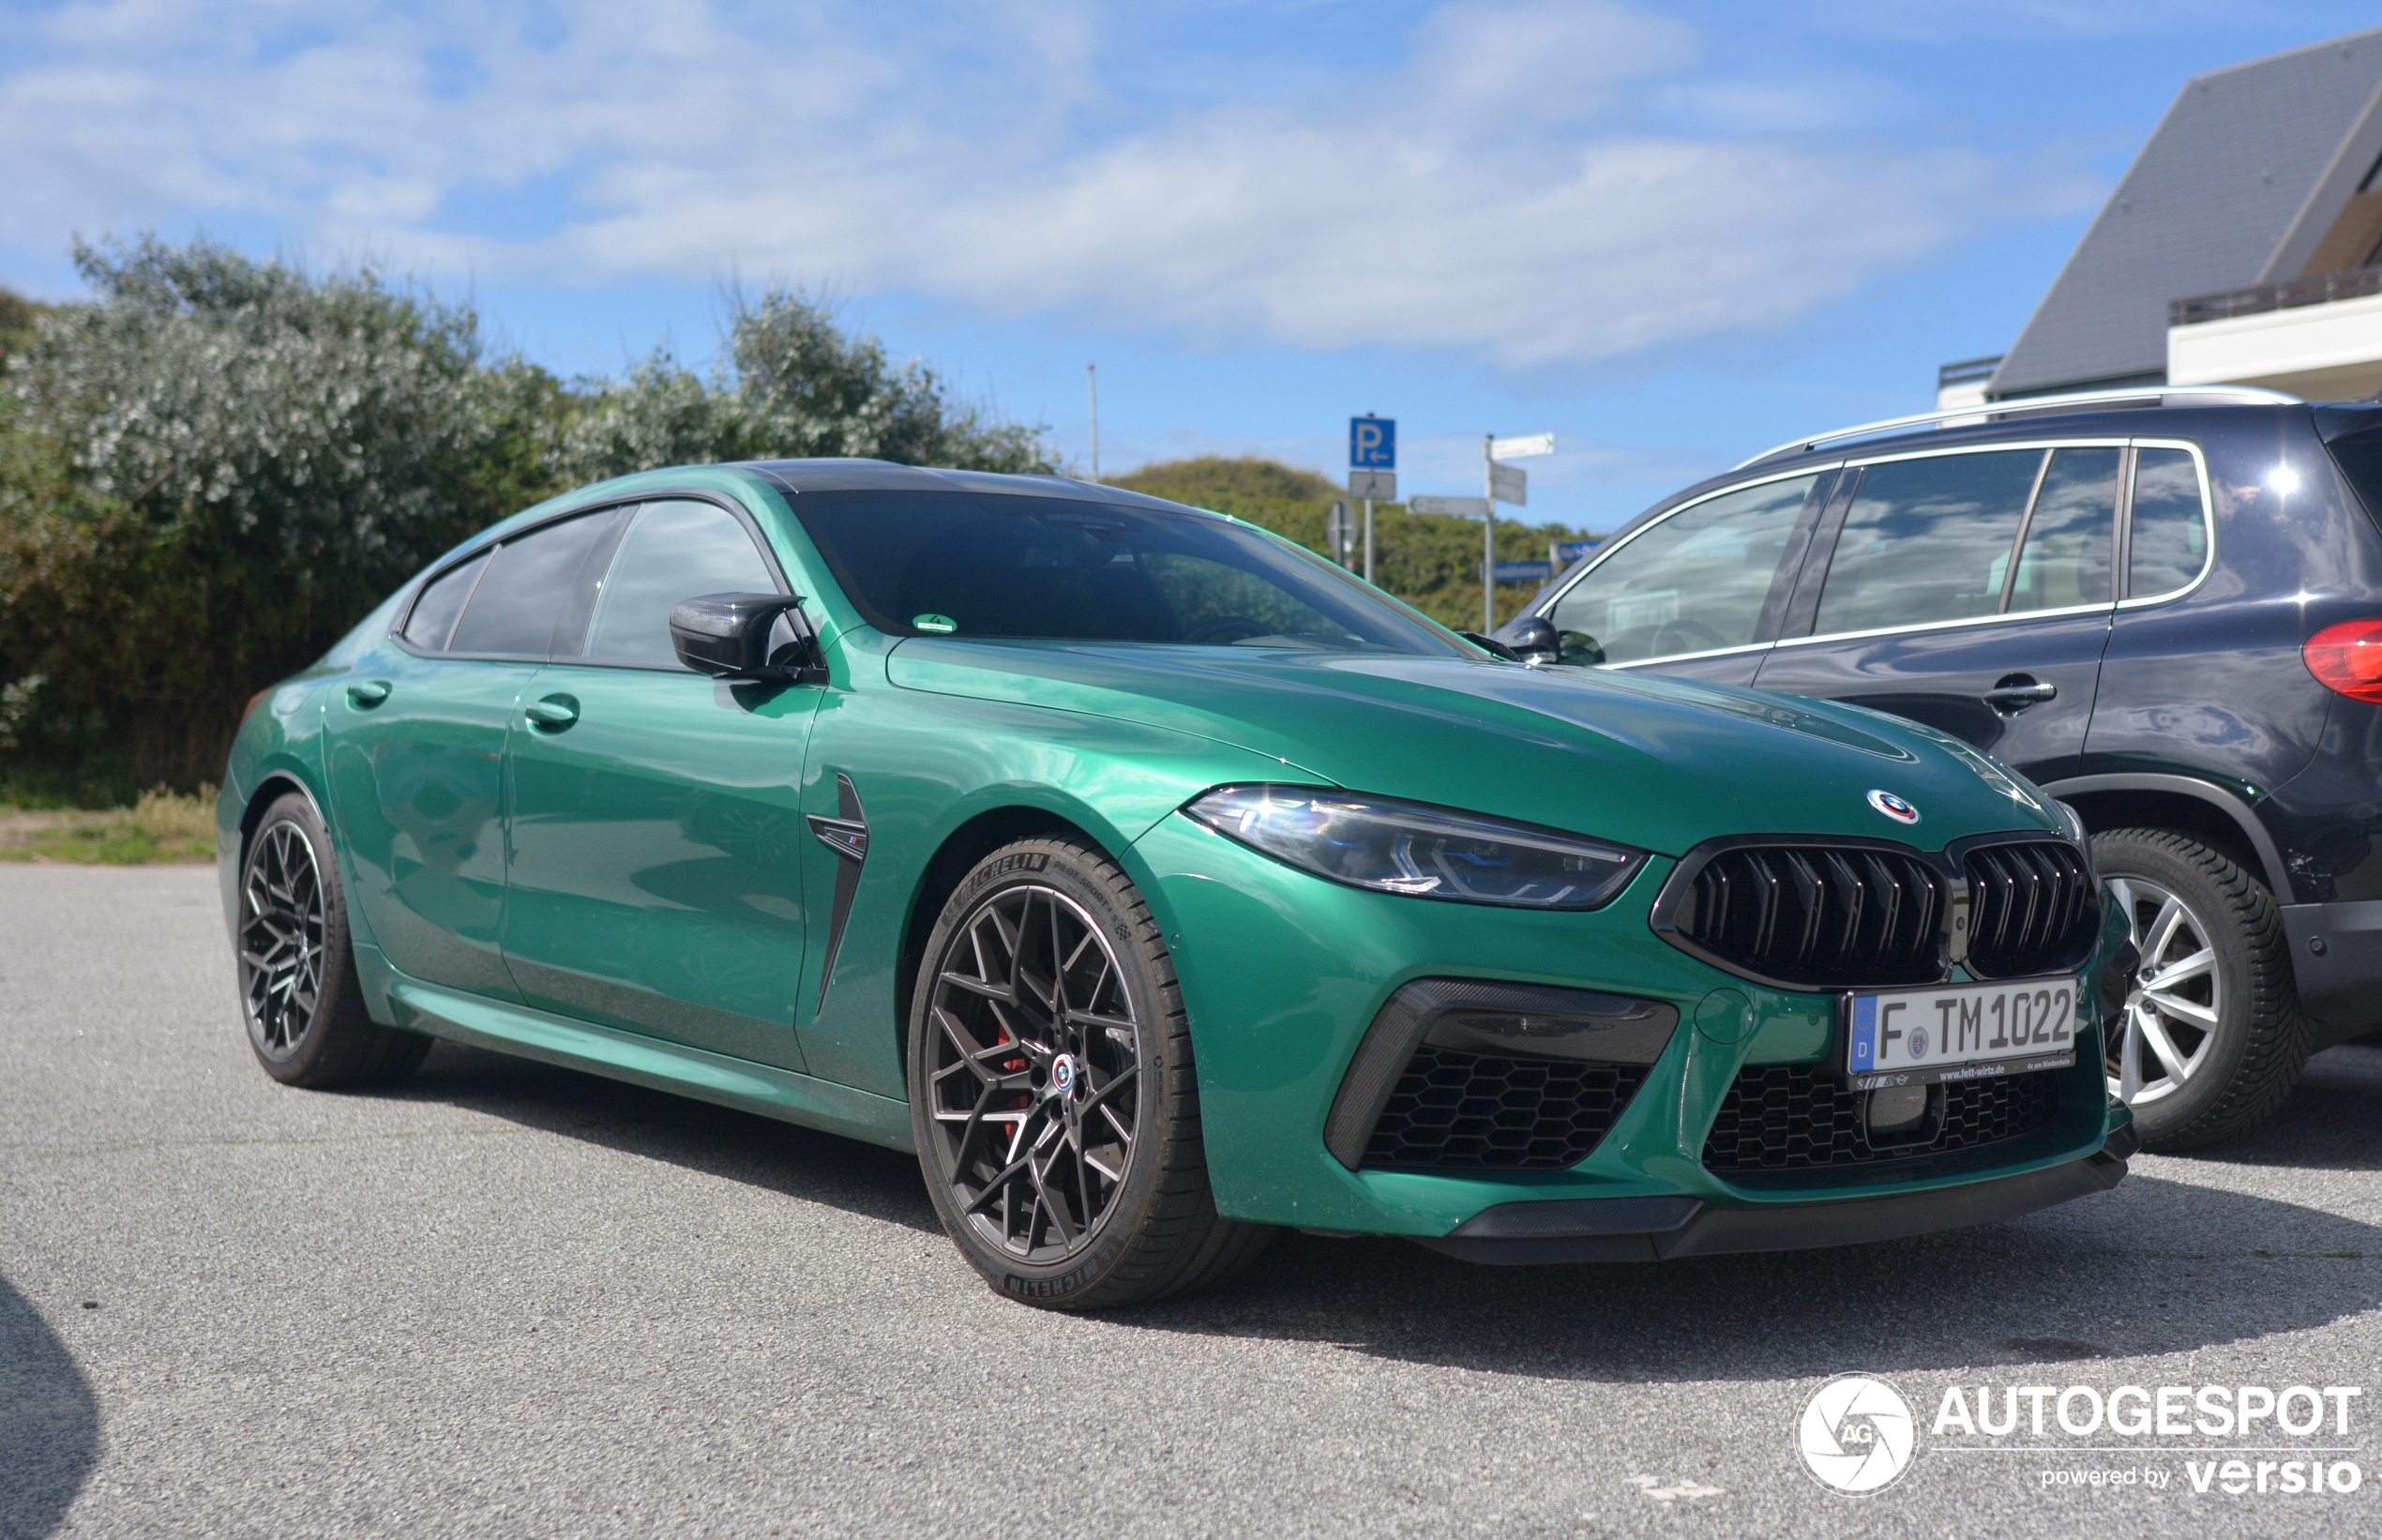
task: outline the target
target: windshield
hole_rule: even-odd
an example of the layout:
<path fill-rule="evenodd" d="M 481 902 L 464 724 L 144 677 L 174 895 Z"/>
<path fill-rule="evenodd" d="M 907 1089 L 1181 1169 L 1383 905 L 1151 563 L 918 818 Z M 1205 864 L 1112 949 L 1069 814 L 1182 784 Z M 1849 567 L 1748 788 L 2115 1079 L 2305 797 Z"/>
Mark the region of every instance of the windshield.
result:
<path fill-rule="evenodd" d="M 1460 645 L 1339 569 L 1214 515 L 1058 498 L 956 492 L 845 491 L 796 493 L 788 502 L 847 594 L 870 625 L 892 634 L 1276 647 L 1462 656 Z"/>

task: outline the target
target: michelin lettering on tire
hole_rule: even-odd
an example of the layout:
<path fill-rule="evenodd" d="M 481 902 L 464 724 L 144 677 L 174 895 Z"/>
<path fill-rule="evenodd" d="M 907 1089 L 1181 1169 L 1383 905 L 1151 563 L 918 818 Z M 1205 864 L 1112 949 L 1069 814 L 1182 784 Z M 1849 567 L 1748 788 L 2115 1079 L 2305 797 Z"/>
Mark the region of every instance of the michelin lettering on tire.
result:
<path fill-rule="evenodd" d="M 1892 1485 L 1908 1467 L 1916 1449 L 1916 1421 L 1906 1399 L 1890 1383 L 1870 1376 L 1845 1375 L 1822 1386 L 1806 1404 L 1799 1424 L 1799 1443 L 1804 1461 L 1816 1479 L 1834 1491 L 1865 1496 Z"/>

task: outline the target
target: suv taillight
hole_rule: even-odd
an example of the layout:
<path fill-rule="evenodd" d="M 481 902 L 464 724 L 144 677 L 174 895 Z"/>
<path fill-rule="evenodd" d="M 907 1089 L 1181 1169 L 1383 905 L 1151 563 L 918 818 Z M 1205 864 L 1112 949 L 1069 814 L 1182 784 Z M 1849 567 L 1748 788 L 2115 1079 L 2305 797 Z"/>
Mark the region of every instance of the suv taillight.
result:
<path fill-rule="evenodd" d="M 2382 703 L 2382 617 L 2343 623 L 2323 629 L 2303 642 L 2302 655 L 2308 670 L 2319 682 L 2335 691 L 2357 700 Z"/>

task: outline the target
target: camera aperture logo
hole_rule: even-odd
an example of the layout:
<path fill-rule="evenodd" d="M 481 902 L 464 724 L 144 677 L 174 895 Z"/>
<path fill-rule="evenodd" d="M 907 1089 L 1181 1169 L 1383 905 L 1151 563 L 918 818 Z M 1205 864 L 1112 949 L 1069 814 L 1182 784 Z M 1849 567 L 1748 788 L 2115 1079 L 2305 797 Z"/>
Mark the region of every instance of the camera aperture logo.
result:
<path fill-rule="evenodd" d="M 1891 1385 L 1876 1377 L 1847 1374 L 1821 1387 L 1807 1403 L 1799 1425 L 1800 1448 L 1808 1468 L 1821 1484 L 1842 1493 L 1864 1495 L 1881 1490 L 1898 1479 L 1911 1463 L 1916 1444 L 1916 1423 L 1907 1401 Z"/>

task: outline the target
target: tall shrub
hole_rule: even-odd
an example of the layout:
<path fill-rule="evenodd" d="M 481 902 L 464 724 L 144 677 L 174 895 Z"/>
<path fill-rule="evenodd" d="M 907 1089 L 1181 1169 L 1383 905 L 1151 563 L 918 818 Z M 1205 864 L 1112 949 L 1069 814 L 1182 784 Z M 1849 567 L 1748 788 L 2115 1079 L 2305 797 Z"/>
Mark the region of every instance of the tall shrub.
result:
<path fill-rule="evenodd" d="M 1017 473 L 1052 473 L 1061 467 L 1041 429 L 1004 420 L 984 406 L 957 401 L 938 371 L 919 359 L 897 365 L 875 335 L 849 335 L 837 326 L 833 310 L 798 293 L 774 288 L 754 303 L 739 302 L 732 313 L 724 358 L 707 380 L 684 368 L 668 350 L 658 350 L 621 382 L 595 382 L 574 410 L 556 454 L 556 472 L 569 484 L 671 464 L 758 459 L 828 457 L 878 458 L 905 463 Z"/>
<path fill-rule="evenodd" d="M 152 238 L 74 249 L 90 302 L 0 309 L 0 767 L 105 794 L 163 781 L 188 788 L 217 778 L 242 704 L 256 688 L 301 668 L 438 551 L 499 518 L 570 486 L 658 465 L 759 458 L 848 455 L 1009 472 L 1058 469 L 1042 432 L 957 400 L 929 365 L 894 362 L 875 337 L 844 334 L 828 309 L 781 289 L 734 310 L 724 363 L 705 379 L 660 351 L 624 379 L 563 384 L 520 359 L 487 356 L 471 309 L 391 284 L 374 269 L 322 276 L 203 239 L 176 248 Z"/>
<path fill-rule="evenodd" d="M 375 271 L 319 278 L 204 240 L 174 249 L 149 238 L 128 247 L 78 245 L 74 258 L 96 300 L 50 313 L 11 360 L 0 505 L 0 687 L 14 687 L 13 756 L 80 766 L 85 779 L 189 784 L 216 777 L 242 702 L 261 685 L 301 667 L 437 550 L 537 495 L 547 476 L 556 390 L 550 378 L 514 361 L 485 368 L 472 311 L 388 285 Z"/>

